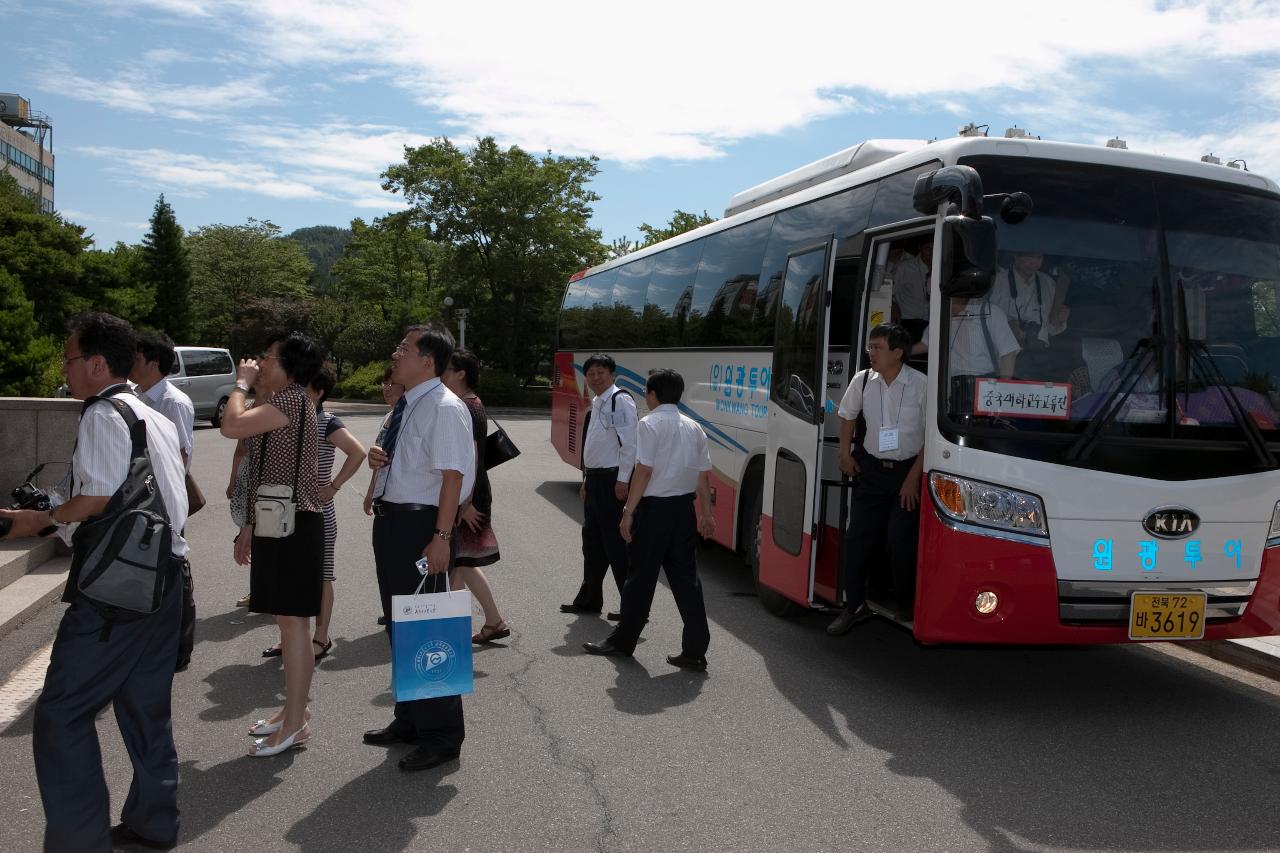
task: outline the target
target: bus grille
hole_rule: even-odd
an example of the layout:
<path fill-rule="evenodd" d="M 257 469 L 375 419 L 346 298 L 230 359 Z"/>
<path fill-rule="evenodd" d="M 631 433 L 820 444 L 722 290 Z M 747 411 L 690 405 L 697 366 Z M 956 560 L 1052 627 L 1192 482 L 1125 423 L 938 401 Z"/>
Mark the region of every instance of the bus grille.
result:
<path fill-rule="evenodd" d="M 1241 617 L 1256 586 L 1256 580 L 1240 581 L 1212 581 L 1202 584 L 1191 582 L 1148 583 L 1071 581 L 1058 580 L 1060 620 L 1070 623 L 1097 624 L 1107 623 L 1128 624 L 1131 592 L 1157 592 L 1202 591 L 1207 594 L 1206 619 L 1212 622 Z"/>

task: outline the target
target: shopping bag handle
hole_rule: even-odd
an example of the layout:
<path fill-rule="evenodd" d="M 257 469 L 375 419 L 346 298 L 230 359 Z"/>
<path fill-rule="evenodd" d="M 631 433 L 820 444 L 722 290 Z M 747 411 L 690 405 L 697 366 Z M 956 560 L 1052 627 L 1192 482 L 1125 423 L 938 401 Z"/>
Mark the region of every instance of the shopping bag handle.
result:
<path fill-rule="evenodd" d="M 422 594 L 424 589 L 426 580 L 430 575 L 427 572 L 423 572 L 418 586 L 413 594 L 416 596 Z M 442 574 L 444 574 L 446 585 L 446 592 L 451 592 L 451 589 L 448 570 Z"/>

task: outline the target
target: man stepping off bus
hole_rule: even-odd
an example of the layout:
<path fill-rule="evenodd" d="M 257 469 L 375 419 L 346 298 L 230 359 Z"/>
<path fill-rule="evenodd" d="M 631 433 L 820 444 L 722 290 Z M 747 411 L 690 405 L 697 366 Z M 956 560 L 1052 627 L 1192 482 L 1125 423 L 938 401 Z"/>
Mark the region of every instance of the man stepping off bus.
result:
<path fill-rule="evenodd" d="M 924 417 L 927 383 L 925 375 L 902 363 L 912 343 L 910 332 L 898 325 L 879 325 L 871 330 L 866 350 L 871 367 L 853 376 L 837 410 L 840 418 L 839 467 L 845 475 L 860 477 L 852 498 L 850 520 L 845 538 L 842 569 L 845 609 L 826 629 L 829 636 L 841 636 L 872 615 L 866 603 L 869 571 L 881 533 L 886 527 L 894 587 L 900 601 L 910 607 L 914 595 L 924 432 Z"/>
<path fill-rule="evenodd" d="M 666 657 L 670 665 L 703 672 L 710 638 L 701 585 L 697 575 L 695 551 L 698 534 L 710 538 L 715 528 L 710 499 L 709 474 L 711 467 L 707 437 L 699 425 L 677 409 L 685 384 L 679 373 L 668 368 L 652 371 L 646 383 L 646 404 L 651 413 L 640 421 L 637 432 L 637 462 L 620 524 L 620 534 L 630 545 L 630 571 L 622 595 L 621 621 L 611 635 L 600 643 L 583 643 L 589 654 L 612 656 L 631 656 L 648 617 L 660 569 L 664 570 L 684 624 L 681 653 Z M 695 492 L 700 506 L 696 515 L 694 506 Z"/>
<path fill-rule="evenodd" d="M 622 508 L 627 496 L 636 456 L 636 435 L 637 413 L 635 402 L 630 393 L 619 388 L 615 383 L 616 361 L 608 354 L 596 353 L 585 360 L 584 369 L 586 383 L 595 396 L 584 429 L 582 464 L 584 479 L 580 489 L 584 518 L 582 531 L 583 581 L 573 602 L 559 606 L 563 613 L 600 613 L 603 608 L 603 584 L 610 567 L 620 595 L 628 575 L 627 548 L 619 532 Z M 610 612 L 609 619 L 616 619 L 618 614 Z"/>

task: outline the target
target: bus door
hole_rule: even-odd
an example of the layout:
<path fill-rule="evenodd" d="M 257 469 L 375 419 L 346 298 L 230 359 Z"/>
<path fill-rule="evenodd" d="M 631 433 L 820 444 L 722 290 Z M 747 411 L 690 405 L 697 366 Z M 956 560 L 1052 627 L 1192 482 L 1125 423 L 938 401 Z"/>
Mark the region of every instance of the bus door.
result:
<path fill-rule="evenodd" d="M 850 346 L 849 382 L 857 372 L 867 367 L 865 350 L 872 329 L 881 324 L 895 323 L 907 329 L 915 342 L 926 336 L 932 290 L 929 286 L 936 219 L 932 217 L 868 231 L 866 274 L 864 294 L 865 303 Z M 879 612 L 905 622 L 910 620 L 911 602 L 897 602 L 888 578 L 874 575 L 868 578 L 869 603 Z M 841 491 L 841 504 L 837 526 L 842 532 L 848 521 L 849 499 L 853 489 L 847 485 Z M 913 357 L 908 352 L 907 363 L 924 373 L 928 373 L 928 353 Z M 837 402 L 844 392 L 842 388 L 832 392 Z M 843 589 L 837 589 L 834 602 L 839 603 Z M 839 539 L 843 551 L 843 535 Z"/>
<path fill-rule="evenodd" d="M 820 449 L 826 403 L 827 335 L 834 253 L 833 239 L 829 238 L 789 254 L 778 304 L 770 389 L 770 401 L 760 539 L 759 584 L 792 601 L 808 605 L 812 600 L 812 572 L 815 553 L 815 522 L 820 469 Z"/>

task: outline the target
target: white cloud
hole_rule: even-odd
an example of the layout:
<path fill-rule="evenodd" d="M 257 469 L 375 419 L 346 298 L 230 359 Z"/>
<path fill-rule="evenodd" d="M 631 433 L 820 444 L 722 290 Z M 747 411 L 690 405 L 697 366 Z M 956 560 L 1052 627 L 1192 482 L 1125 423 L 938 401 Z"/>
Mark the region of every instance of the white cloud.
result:
<path fill-rule="evenodd" d="M 896 100 L 935 96 L 947 104 L 957 95 L 1000 89 L 1034 92 L 1046 85 L 1070 86 L 1084 62 L 1111 59 L 1176 72 L 1185 61 L 1274 55 L 1280 40 L 1280 13 L 1275 2 L 1167 3 L 1154 0 L 1079 0 L 1070 4 L 1029 0 L 992 0 L 959 12 L 951 1 L 886 4 L 792 2 L 784 15 L 760 16 L 737 4 L 654 1 L 639 14 L 634 7 L 569 0 L 549 9 L 543 4 L 405 4 L 399 0 L 223 0 L 202 10 L 238 24 L 235 30 L 282 62 L 355 76 L 384 71 L 417 102 L 440 113 L 463 136 L 491 134 L 533 149 L 594 153 L 627 163 L 655 158 L 692 159 L 718 156 L 731 141 L 781 132 L 851 110 L 860 91 Z"/>
<path fill-rule="evenodd" d="M 87 146 L 73 149 L 79 153 L 108 160 L 109 167 L 124 183 L 150 187 L 156 186 L 197 195 L 212 190 L 236 190 L 281 199 L 319 199 L 327 196 L 311 184 L 296 180 L 275 169 L 243 159 L 219 159 L 158 149 L 131 149 L 112 147 Z"/>
<path fill-rule="evenodd" d="M 210 85 L 162 83 L 156 80 L 149 69 L 139 67 L 127 69 L 113 76 L 100 79 L 86 78 L 64 67 L 54 66 L 44 79 L 44 87 L 51 92 L 75 99 L 91 101 L 112 108 L 147 114 L 158 114 L 183 120 L 198 121 L 226 118 L 228 113 L 275 102 L 278 98 L 267 88 L 267 75 L 257 74 Z"/>

